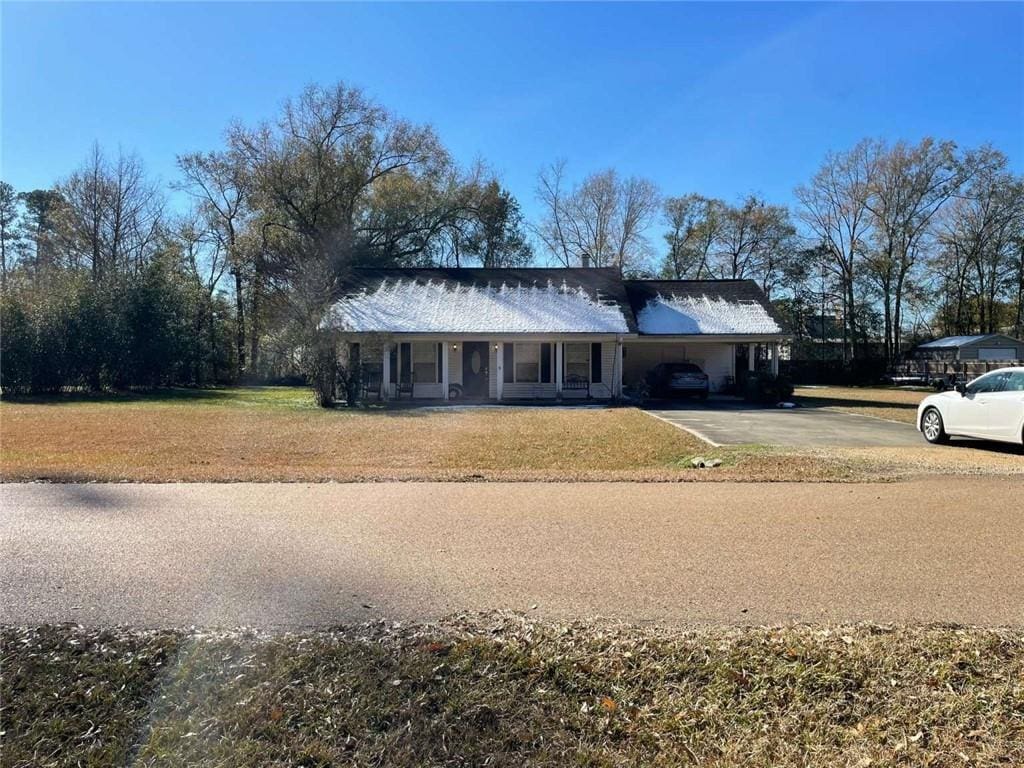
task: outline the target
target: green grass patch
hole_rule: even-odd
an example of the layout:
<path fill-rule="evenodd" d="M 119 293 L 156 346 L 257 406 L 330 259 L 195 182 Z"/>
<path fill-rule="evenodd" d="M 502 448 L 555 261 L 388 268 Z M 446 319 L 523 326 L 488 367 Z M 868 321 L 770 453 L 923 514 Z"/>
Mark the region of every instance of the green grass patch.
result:
<path fill-rule="evenodd" d="M 488 615 L 431 626 L 396 627 L 380 624 L 332 632 L 270 636 L 91 630 L 67 626 L 3 631 L 2 717 L 4 725 L 4 766 L 54 766 L 127 764 L 199 766 L 328 765 L 377 766 L 442 765 L 554 766 L 673 765 L 758 766 L 857 765 L 1020 765 L 1024 759 L 1024 635 L 1019 631 L 940 627 L 804 627 L 678 632 L 623 626 L 536 624 L 511 615 Z"/>
<path fill-rule="evenodd" d="M 259 411 L 272 410 L 309 410 L 318 408 L 311 390 L 304 387 L 282 386 L 260 386 L 256 387 L 192 388 L 170 388 L 147 391 L 71 392 L 45 396 L 33 396 L 5 397 L 3 403 L 58 406 L 65 407 L 105 404 L 132 405 L 157 408 L 161 406 L 178 407 L 182 406 L 239 408 Z M 0 413 L 3 407 L 0 403 Z"/>

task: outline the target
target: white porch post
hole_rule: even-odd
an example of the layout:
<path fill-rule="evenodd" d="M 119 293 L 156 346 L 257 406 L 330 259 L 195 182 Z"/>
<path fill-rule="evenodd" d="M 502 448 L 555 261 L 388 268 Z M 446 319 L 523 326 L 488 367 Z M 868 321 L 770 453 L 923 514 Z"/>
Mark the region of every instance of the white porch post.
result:
<path fill-rule="evenodd" d="M 619 397 L 622 393 L 623 367 L 623 344 L 620 338 L 616 340 L 613 377 L 612 388 L 612 393 L 613 397 Z"/>
<path fill-rule="evenodd" d="M 748 343 L 748 371 L 753 372 L 756 367 L 756 345 L 753 343 Z"/>
<path fill-rule="evenodd" d="M 560 397 L 562 393 L 563 383 L 563 342 L 555 342 L 555 383 L 556 397 Z"/>
<path fill-rule="evenodd" d="M 440 344 L 442 357 L 441 362 L 443 397 L 444 401 L 449 399 L 449 342 L 444 341 Z"/>
<path fill-rule="evenodd" d="M 389 398 L 390 374 L 390 344 L 386 341 L 383 345 L 382 364 L 381 399 L 385 400 Z"/>
<path fill-rule="evenodd" d="M 772 357 L 771 362 L 771 371 L 773 375 L 777 376 L 779 372 L 779 342 L 774 342 L 771 346 L 771 353 Z"/>
<path fill-rule="evenodd" d="M 504 342 L 499 342 L 496 346 L 496 362 L 495 366 L 496 376 L 496 391 L 497 399 L 501 401 L 503 394 L 504 373 L 503 369 L 504 357 Z"/>

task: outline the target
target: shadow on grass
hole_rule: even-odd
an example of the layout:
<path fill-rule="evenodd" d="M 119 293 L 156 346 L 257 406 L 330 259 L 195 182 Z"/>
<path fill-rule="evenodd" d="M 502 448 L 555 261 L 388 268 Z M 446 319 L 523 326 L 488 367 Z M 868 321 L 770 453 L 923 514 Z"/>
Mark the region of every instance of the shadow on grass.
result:
<path fill-rule="evenodd" d="M 42 395 L 4 395 L 3 401 L 14 404 L 57 405 L 79 403 L 166 402 L 213 401 L 225 402 L 236 397 L 239 390 L 231 388 L 213 389 L 170 388 L 168 389 L 145 390 L 79 391 L 64 392 Z"/>
<path fill-rule="evenodd" d="M 976 451 L 984 451 L 990 453 L 998 453 L 1008 455 L 1024 455 L 1024 446 L 1017 444 L 995 441 L 974 439 L 972 438 L 960 438 L 953 436 L 948 446 L 955 448 L 959 448 Z"/>

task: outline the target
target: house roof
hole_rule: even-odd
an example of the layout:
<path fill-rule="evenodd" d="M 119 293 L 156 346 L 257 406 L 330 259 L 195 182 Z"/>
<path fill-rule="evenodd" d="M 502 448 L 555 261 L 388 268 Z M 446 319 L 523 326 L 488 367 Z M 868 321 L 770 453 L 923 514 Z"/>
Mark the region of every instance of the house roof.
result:
<path fill-rule="evenodd" d="M 741 280 L 665 281 L 623 280 L 617 269 L 601 268 L 448 269 L 436 268 L 402 268 L 394 269 L 355 269 L 324 323 L 351 332 L 386 333 L 555 333 L 689 335 L 784 335 L 783 323 L 756 282 Z"/>
<path fill-rule="evenodd" d="M 1021 342 L 1003 334 L 984 334 L 980 335 L 950 336 L 918 345 L 917 349 L 947 349 L 964 347 L 990 340 L 1002 340 L 1014 344 L 1020 344 Z"/>
<path fill-rule="evenodd" d="M 784 324 L 765 294 L 753 280 L 694 280 L 672 281 L 636 280 L 624 282 L 632 309 L 636 317 L 639 333 L 646 335 L 780 335 L 785 333 Z"/>
<path fill-rule="evenodd" d="M 328 323 L 355 332 L 414 333 L 636 333 L 636 326 L 622 282 L 616 269 L 476 269 L 405 268 L 399 269 L 356 269 L 341 298 L 330 310 Z"/>

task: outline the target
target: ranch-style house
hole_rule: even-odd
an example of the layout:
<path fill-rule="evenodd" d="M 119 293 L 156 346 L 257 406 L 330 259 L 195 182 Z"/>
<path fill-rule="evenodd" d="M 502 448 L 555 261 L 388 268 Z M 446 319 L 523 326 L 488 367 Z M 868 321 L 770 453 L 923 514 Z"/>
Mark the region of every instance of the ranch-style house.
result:
<path fill-rule="evenodd" d="M 711 392 L 727 390 L 740 372 L 762 366 L 777 373 L 780 344 L 789 339 L 782 322 L 758 284 L 748 280 L 627 280 L 615 269 L 597 268 L 451 269 L 357 269 L 322 323 L 346 339 L 345 354 L 360 359 L 366 397 L 442 400 L 505 401 L 584 398 L 609 399 L 620 396 L 624 388 L 640 384 L 657 364 L 665 362 L 695 362 L 709 375 Z"/>

